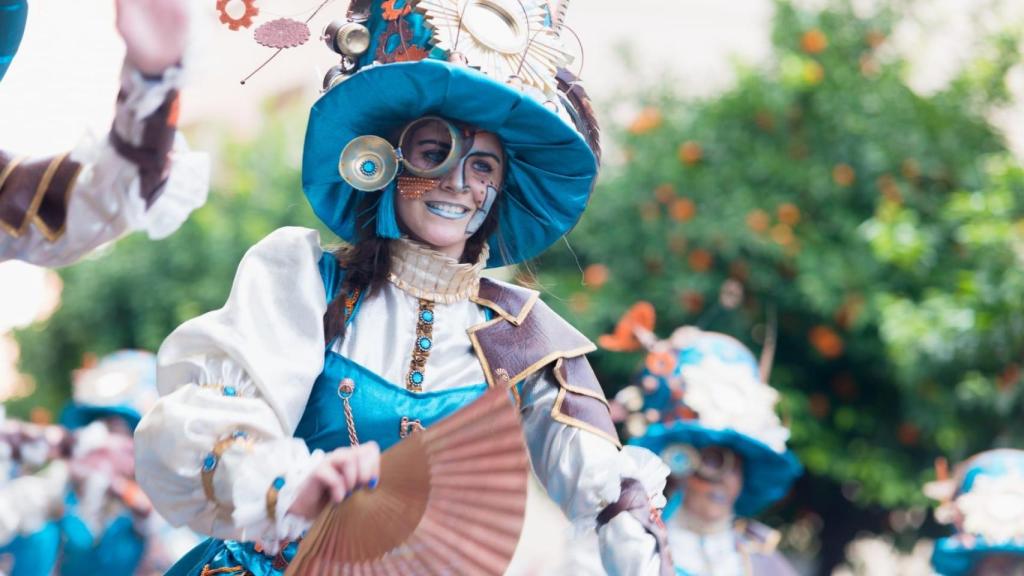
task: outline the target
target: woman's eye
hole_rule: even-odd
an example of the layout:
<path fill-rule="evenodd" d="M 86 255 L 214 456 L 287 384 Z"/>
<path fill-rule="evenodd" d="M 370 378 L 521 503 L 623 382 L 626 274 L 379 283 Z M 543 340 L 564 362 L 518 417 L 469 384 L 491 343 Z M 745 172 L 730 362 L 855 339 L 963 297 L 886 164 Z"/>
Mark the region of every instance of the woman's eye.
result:
<path fill-rule="evenodd" d="M 489 173 L 493 172 L 494 168 L 489 162 L 481 160 L 477 160 L 472 163 L 472 167 L 475 171 L 483 173 Z"/>
<path fill-rule="evenodd" d="M 434 165 L 438 165 L 442 163 L 448 155 L 446 153 L 440 150 L 435 150 L 433 151 L 426 151 L 423 155 L 426 160 L 430 162 Z"/>

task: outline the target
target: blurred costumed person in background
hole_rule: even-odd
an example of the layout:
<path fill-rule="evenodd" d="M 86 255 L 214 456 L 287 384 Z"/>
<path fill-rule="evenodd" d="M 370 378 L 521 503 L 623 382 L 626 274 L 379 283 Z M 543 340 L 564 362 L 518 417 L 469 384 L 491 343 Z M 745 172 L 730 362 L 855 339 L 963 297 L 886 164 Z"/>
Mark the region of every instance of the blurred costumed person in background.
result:
<path fill-rule="evenodd" d="M 70 463 L 71 487 L 65 499 L 64 515 L 61 521 L 62 541 L 60 573 L 64 576 L 87 576 L 95 574 L 162 574 L 182 555 L 199 541 L 199 537 L 187 529 L 174 529 L 154 511 L 147 497 L 136 484 L 133 433 L 141 417 L 156 401 L 156 356 L 149 352 L 125 350 L 104 357 L 93 367 L 81 369 L 74 377 L 73 400 L 61 414 L 60 423 L 75 435 L 73 457 Z"/>
<path fill-rule="evenodd" d="M 536 256 L 569 231 L 583 214 L 597 175 L 596 128 L 586 95 L 567 66 L 571 58 L 560 43 L 564 9 L 537 0 L 466 3 L 453 0 L 352 1 L 347 19 L 328 27 L 327 40 L 344 57 L 325 79 L 326 93 L 313 105 L 305 141 L 302 186 L 316 214 L 349 245 L 334 253 L 322 249 L 317 231 L 298 228 L 280 228 L 251 249 L 240 264 L 227 305 L 183 324 L 166 339 L 159 352 L 161 398 L 136 431 L 139 481 L 163 515 L 214 537 L 175 567 L 173 574 L 199 574 L 236 567 L 258 574 L 281 574 L 294 556 L 298 540 L 322 511 L 360 485 L 376 486 L 380 451 L 470 404 L 489 388 L 501 387 L 520 408 L 526 442 L 536 475 L 569 518 L 599 533 L 605 565 L 615 574 L 670 573 L 650 501 L 661 494 L 667 470 L 646 449 L 621 450 L 600 386 L 584 355 L 596 347 L 539 300 L 537 292 L 481 276 L 485 268 L 513 265 Z M 464 523 L 444 526 L 453 542 L 473 540 Z"/>
<path fill-rule="evenodd" d="M 108 136 L 98 141 L 91 137 L 71 151 L 51 157 L 27 158 L 0 149 L 0 260 L 17 259 L 51 268 L 71 264 L 92 250 L 134 230 L 145 230 L 153 240 L 166 237 L 178 228 L 191 211 L 204 204 L 208 191 L 209 169 L 207 156 L 189 151 L 182 136 L 176 132 L 183 57 L 190 27 L 190 9 L 186 0 L 117 0 L 117 28 L 127 47 L 114 121 Z M 0 78 L 6 71 L 19 45 L 28 13 L 26 0 L 0 0 Z"/>
<path fill-rule="evenodd" d="M 9 524 L 22 526 L 21 533 L 0 550 L 0 554 L 8 555 L 10 575 L 50 575 L 54 566 L 61 576 L 84 576 L 103 574 L 161 574 L 200 540 L 193 532 L 173 528 L 154 513 L 148 499 L 134 481 L 134 455 L 132 433 L 142 414 L 156 399 L 156 357 L 143 351 L 121 351 L 105 357 L 98 364 L 80 369 L 74 376 L 73 400 L 61 414 L 61 425 L 42 428 L 22 425 L 18 428 L 20 439 L 8 435 L 8 444 L 24 457 L 30 453 L 46 454 L 52 461 L 45 474 L 14 478 L 5 488 L 29 482 L 33 486 L 12 490 L 11 497 L 21 498 L 7 512 Z M 0 496 L 8 491 L 0 488 Z"/>
<path fill-rule="evenodd" d="M 671 470 L 665 493 L 668 501 L 663 516 L 668 529 L 668 541 L 677 574 L 697 576 L 752 576 L 797 574 L 777 549 L 780 533 L 750 518 L 785 496 L 803 468 L 785 444 L 790 434 L 775 412 L 779 394 L 766 383 L 771 351 L 767 351 L 761 365 L 744 345 L 729 335 L 681 326 L 668 339 L 660 340 L 654 335 L 655 311 L 649 303 L 639 302 L 626 313 L 613 334 L 600 337 L 599 344 L 610 351 L 648 350 L 638 381 L 615 396 L 616 419 L 624 420 L 630 444 L 645 447 L 659 454 Z M 581 541 L 573 550 L 568 563 L 580 573 L 601 573 L 587 558 L 587 541 Z"/>
<path fill-rule="evenodd" d="M 68 458 L 71 439 L 64 427 L 39 425 L 6 418 L 0 405 L 0 575 L 15 576 L 43 576 L 51 574 L 56 563 L 60 540 L 59 519 L 69 479 Z"/>
<path fill-rule="evenodd" d="M 1024 576 L 1024 451 L 1015 449 L 995 449 L 977 454 L 956 466 L 951 478 L 948 472 L 948 466 L 943 459 L 936 463 L 938 479 L 924 486 L 926 495 L 941 502 L 934 512 L 938 521 L 953 525 L 956 531 L 953 535 L 936 541 L 931 560 L 934 570 L 943 576 Z"/>

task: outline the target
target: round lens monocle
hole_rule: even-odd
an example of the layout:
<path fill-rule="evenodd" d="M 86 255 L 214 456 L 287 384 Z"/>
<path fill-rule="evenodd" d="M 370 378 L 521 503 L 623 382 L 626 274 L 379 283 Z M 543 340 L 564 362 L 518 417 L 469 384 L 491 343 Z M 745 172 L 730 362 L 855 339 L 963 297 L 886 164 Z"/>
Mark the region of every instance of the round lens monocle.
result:
<path fill-rule="evenodd" d="M 343 149 L 339 159 L 338 169 L 341 178 L 355 189 L 366 192 L 382 190 L 396 178 L 400 167 L 403 174 L 430 179 L 439 179 L 455 168 L 464 152 L 465 140 L 461 130 L 449 121 L 439 117 L 427 116 L 411 122 L 402 130 L 397 149 L 387 139 L 374 135 L 366 135 L 355 138 Z"/>

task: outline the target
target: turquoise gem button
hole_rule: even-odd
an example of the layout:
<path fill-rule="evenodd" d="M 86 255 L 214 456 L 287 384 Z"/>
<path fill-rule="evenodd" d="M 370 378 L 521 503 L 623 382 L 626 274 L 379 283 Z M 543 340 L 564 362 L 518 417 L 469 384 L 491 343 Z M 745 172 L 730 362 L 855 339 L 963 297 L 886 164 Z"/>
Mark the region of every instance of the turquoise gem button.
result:
<path fill-rule="evenodd" d="M 434 315 L 432 311 L 428 310 L 423 310 L 420 314 L 420 320 L 425 323 L 432 323 L 434 320 Z"/>
<path fill-rule="evenodd" d="M 418 371 L 415 371 L 410 374 L 409 378 L 412 383 L 418 385 L 423 383 L 424 377 L 422 373 Z"/>
<path fill-rule="evenodd" d="M 276 478 L 275 478 L 273 482 L 273 487 L 274 489 L 279 491 L 285 484 L 285 478 L 280 476 Z"/>
<path fill-rule="evenodd" d="M 430 349 L 432 345 L 431 339 L 427 337 L 423 337 L 418 340 L 417 344 L 421 350 L 426 351 Z"/>
<path fill-rule="evenodd" d="M 235 387 L 231 386 L 225 386 L 223 389 L 223 395 L 233 397 L 237 395 L 237 391 Z"/>
<path fill-rule="evenodd" d="M 215 468 L 217 463 L 217 459 L 215 455 L 210 453 L 203 459 L 203 470 L 207 472 L 211 471 Z"/>
<path fill-rule="evenodd" d="M 367 160 L 360 165 L 360 169 L 363 174 L 367 176 L 373 176 L 377 171 L 377 166 L 375 162 Z"/>

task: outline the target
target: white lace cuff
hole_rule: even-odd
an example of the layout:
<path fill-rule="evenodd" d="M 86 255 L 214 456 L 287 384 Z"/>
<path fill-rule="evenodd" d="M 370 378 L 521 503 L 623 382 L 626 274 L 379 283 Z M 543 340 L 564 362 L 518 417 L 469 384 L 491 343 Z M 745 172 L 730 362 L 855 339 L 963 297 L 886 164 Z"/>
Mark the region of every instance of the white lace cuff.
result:
<path fill-rule="evenodd" d="M 287 512 L 297 497 L 300 489 L 324 456 L 323 452 L 319 450 L 309 453 L 302 439 L 290 438 L 257 445 L 254 450 L 245 456 L 245 460 L 233 466 L 234 478 L 232 499 L 234 503 L 233 521 L 243 534 L 243 540 L 256 542 L 269 554 L 277 553 L 282 545 L 301 537 L 311 525 L 311 521 Z M 271 512 L 268 502 L 268 493 L 279 479 L 284 479 L 277 491 L 276 502 Z"/>

